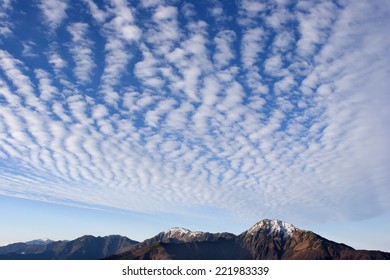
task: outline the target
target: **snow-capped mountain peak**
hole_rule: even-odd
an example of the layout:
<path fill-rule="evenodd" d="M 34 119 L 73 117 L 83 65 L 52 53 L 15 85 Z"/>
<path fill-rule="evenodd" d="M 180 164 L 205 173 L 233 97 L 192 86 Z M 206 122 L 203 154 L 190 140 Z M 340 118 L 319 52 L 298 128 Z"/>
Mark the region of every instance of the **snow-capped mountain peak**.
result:
<path fill-rule="evenodd" d="M 188 234 L 192 232 L 188 229 L 180 227 L 174 227 L 169 229 L 168 229 L 162 232 L 166 235 L 177 234 Z"/>
<path fill-rule="evenodd" d="M 192 231 L 188 229 L 180 227 L 173 227 L 175 228 L 171 228 L 162 232 L 161 235 L 164 238 L 173 238 L 181 240 L 182 239 L 195 238 L 208 233 L 204 233 L 199 231 Z"/>
<path fill-rule="evenodd" d="M 274 234 L 281 234 L 284 236 L 282 237 L 292 236 L 292 234 L 298 229 L 294 226 L 286 222 L 278 220 L 274 220 L 267 219 L 260 221 L 250 228 L 247 232 L 248 234 L 253 235 L 260 231 L 266 231 L 267 233 Z"/>
<path fill-rule="evenodd" d="M 224 232 L 222 233 L 213 233 L 198 231 L 192 231 L 188 229 L 180 227 L 174 227 L 161 232 L 154 237 L 146 240 L 141 244 L 151 244 L 155 242 L 172 243 L 200 242 L 207 241 L 213 241 L 219 239 L 219 238 L 230 239 L 234 238 L 236 236 L 233 234 Z"/>

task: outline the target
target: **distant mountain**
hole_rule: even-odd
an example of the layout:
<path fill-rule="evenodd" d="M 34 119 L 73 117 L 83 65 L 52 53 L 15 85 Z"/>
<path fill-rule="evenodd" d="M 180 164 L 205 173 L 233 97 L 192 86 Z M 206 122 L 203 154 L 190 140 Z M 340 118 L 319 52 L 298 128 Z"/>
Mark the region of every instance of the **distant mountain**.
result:
<path fill-rule="evenodd" d="M 186 259 L 190 258 L 193 253 L 191 249 L 186 248 L 188 244 L 216 244 L 217 246 L 224 247 L 223 241 L 228 240 L 232 240 L 236 237 L 234 234 L 225 232 L 221 233 L 213 233 L 197 231 L 191 231 L 187 229 L 179 227 L 175 227 L 159 233 L 155 236 L 136 245 L 126 252 L 117 256 L 113 256 L 112 259 Z M 182 251 L 183 254 L 172 257 L 164 248 L 164 246 L 172 246 Z M 203 259 L 210 259 L 211 254 L 204 251 Z M 218 253 L 218 257 L 220 257 L 220 253 Z M 218 243 L 219 240 L 223 243 Z M 221 251 L 218 250 L 214 252 Z"/>
<path fill-rule="evenodd" d="M 266 219 L 259 222 L 246 231 L 237 236 L 230 233 L 219 233 L 213 234 L 209 233 L 195 232 L 180 228 L 176 228 L 160 233 L 152 238 L 140 243 L 124 253 L 109 257 L 108 259 L 224 259 L 247 259 L 251 260 L 264 259 L 274 260 L 289 259 L 390 259 L 390 253 L 376 251 L 356 250 L 344 244 L 337 243 L 326 239 L 312 232 L 299 229 L 288 223 L 277 220 L 270 220 Z"/>
<path fill-rule="evenodd" d="M 264 220 L 257 223 L 248 230 L 240 234 L 236 239 L 237 244 L 246 252 L 248 258 L 253 259 L 280 259 L 301 260 L 306 259 L 310 260 L 321 259 L 390 259 L 390 253 L 377 251 L 357 250 L 344 244 L 334 242 L 326 239 L 310 231 L 301 230 L 288 223 L 276 220 Z"/>
<path fill-rule="evenodd" d="M 26 242 L 25 243 L 29 245 L 46 245 L 50 243 L 54 242 L 56 241 L 49 239 L 46 238 L 42 239 L 38 239 Z"/>
<path fill-rule="evenodd" d="M 162 232 L 161 232 L 154 237 L 147 239 L 141 243 L 136 246 L 137 248 L 156 243 L 156 242 L 169 243 L 178 243 L 199 242 L 212 241 L 216 241 L 220 239 L 231 239 L 235 237 L 235 235 L 231 233 L 213 233 L 197 231 L 191 231 L 187 229 L 178 227 L 175 227 Z"/>
<path fill-rule="evenodd" d="M 37 260 L 41 259 L 50 260 L 50 259 L 65 260 L 99 259 L 124 252 L 139 242 L 118 235 L 114 235 L 103 237 L 97 237 L 86 235 L 71 241 L 61 241 L 51 242 L 47 244 L 36 244 L 36 242 L 19 243 L 11 244 L 6 246 L 0 247 L 0 259 L 12 259 Z"/>
<path fill-rule="evenodd" d="M 239 260 L 308 260 L 333 259 L 338 260 L 351 259 L 379 260 L 390 259 L 390 253 L 378 251 L 356 250 L 346 245 L 328 240 L 310 231 L 302 230 L 288 223 L 282 221 L 265 219 L 257 223 L 247 230 L 238 235 L 230 233 L 214 233 L 195 231 L 177 227 L 159 233 L 155 236 L 140 243 L 122 236 L 114 235 L 103 237 L 97 237 L 86 235 L 71 241 L 63 241 L 35 240 L 31 242 L 11 244 L 0 248 L 0 259 L 10 259 L 41 260 L 61 259 L 78 260 L 87 259 L 92 260 L 96 259 L 143 260 L 210 260 L 214 259 Z"/>

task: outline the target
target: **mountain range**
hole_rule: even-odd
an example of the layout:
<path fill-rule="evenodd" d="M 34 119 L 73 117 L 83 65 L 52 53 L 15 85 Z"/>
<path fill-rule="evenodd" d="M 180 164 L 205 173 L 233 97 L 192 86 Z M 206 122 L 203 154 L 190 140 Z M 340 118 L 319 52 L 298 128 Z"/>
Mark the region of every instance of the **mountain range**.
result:
<path fill-rule="evenodd" d="M 71 241 L 47 241 L 36 240 L 24 243 L 16 243 L 1 247 L 0 248 L 0 259 L 17 260 L 51 260 L 58 259 L 81 260 L 91 260 L 100 259 L 126 251 L 138 242 L 123 236 L 116 235 L 112 235 L 104 237 L 95 237 L 90 235 L 86 235 Z"/>
<path fill-rule="evenodd" d="M 390 259 L 390 253 L 380 251 L 358 250 L 346 245 L 328 240 L 313 232 L 299 229 L 292 225 L 282 221 L 265 219 L 257 223 L 249 229 L 238 235 L 226 232 L 220 233 L 213 233 L 190 230 L 178 227 L 169 229 L 141 242 L 135 241 L 122 236 L 115 235 L 103 237 L 84 236 L 72 241 L 63 241 L 49 242 L 48 244 L 18 243 L 0 247 L 0 259 L 99 259 L 122 260 L 197 260 L 228 259 L 233 260 L 237 259 L 248 260 L 309 260 L 332 259 L 340 260 L 347 259 L 364 259 L 369 260 Z"/>

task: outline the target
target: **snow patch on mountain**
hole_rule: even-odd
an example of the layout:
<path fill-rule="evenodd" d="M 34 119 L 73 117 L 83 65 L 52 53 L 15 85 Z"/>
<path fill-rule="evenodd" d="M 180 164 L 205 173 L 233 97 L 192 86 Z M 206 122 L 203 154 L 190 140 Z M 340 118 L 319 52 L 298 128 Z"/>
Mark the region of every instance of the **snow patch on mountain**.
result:
<path fill-rule="evenodd" d="M 187 229 L 180 227 L 174 227 L 169 229 L 168 229 L 164 231 L 163 232 L 164 235 L 179 234 L 187 234 L 191 233 L 191 231 Z"/>
<path fill-rule="evenodd" d="M 292 236 L 293 234 L 297 229 L 295 226 L 286 222 L 278 220 L 272 220 L 266 219 L 257 223 L 253 226 L 247 231 L 247 234 L 253 235 L 260 231 L 264 231 L 269 233 L 272 234 L 281 234 L 284 236 L 282 237 Z"/>
<path fill-rule="evenodd" d="M 162 235 L 167 238 L 174 237 L 195 237 L 206 234 L 206 233 L 199 231 L 191 231 L 191 230 L 180 227 L 173 227 L 175 228 L 171 228 L 162 232 Z"/>

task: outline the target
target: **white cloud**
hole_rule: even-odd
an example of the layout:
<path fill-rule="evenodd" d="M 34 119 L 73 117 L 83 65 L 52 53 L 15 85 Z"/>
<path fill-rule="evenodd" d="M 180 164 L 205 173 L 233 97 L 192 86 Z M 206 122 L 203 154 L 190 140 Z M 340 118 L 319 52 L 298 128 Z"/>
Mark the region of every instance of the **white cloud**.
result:
<path fill-rule="evenodd" d="M 36 68 L 35 73 L 36 76 L 39 81 L 40 98 L 45 101 L 49 100 L 53 98 L 53 95 L 57 95 L 59 93 L 58 92 L 57 88 L 52 85 L 52 81 L 49 76 L 49 75 L 45 70 L 41 69 L 37 69 Z"/>
<path fill-rule="evenodd" d="M 142 0 L 141 3 L 142 6 L 146 8 L 154 7 L 159 5 L 159 3 L 160 5 L 162 1 L 160 0 Z"/>
<path fill-rule="evenodd" d="M 274 86 L 276 94 L 282 92 L 287 93 L 291 92 L 292 88 L 296 85 L 296 83 L 293 76 L 292 75 L 288 75 L 281 79 L 280 81 L 276 82 Z"/>
<path fill-rule="evenodd" d="M 255 27 L 257 28 L 252 28 L 245 31 L 242 41 L 241 46 L 241 58 L 243 63 L 246 68 L 249 68 L 255 65 L 258 61 L 259 54 L 263 52 L 264 41 L 265 35 L 263 28 L 259 27 Z"/>
<path fill-rule="evenodd" d="M 180 32 L 177 19 L 178 12 L 176 7 L 170 6 L 158 6 L 153 12 L 152 19 L 153 23 L 147 31 L 145 35 L 146 35 L 146 41 L 152 43 L 158 54 L 166 54 L 171 51 L 176 41 L 180 36 Z"/>
<path fill-rule="evenodd" d="M 161 88 L 163 86 L 164 82 L 160 77 L 159 79 L 159 62 L 148 49 L 144 46 L 142 50 L 143 54 L 143 60 L 137 63 L 136 63 L 134 71 L 135 75 L 142 81 L 145 86 L 149 86 L 157 88 Z"/>
<path fill-rule="evenodd" d="M 13 25 L 9 17 L 13 10 L 12 3 L 14 1 L 9 0 L 5 0 L 0 3 L 0 39 L 2 35 L 3 36 L 5 37 L 12 34 L 12 27 Z"/>
<path fill-rule="evenodd" d="M 271 27 L 276 30 L 280 30 L 281 29 L 289 23 L 293 18 L 290 12 L 286 9 L 274 9 L 271 15 L 267 16 L 266 19 L 266 23 Z"/>
<path fill-rule="evenodd" d="M 313 54 L 318 46 L 319 45 L 324 43 L 329 34 L 332 23 L 335 19 L 337 15 L 338 10 L 336 5 L 331 1 L 325 1 L 308 7 L 304 6 L 302 8 L 298 13 L 299 28 L 301 37 L 297 43 L 297 52 L 303 56 Z"/>
<path fill-rule="evenodd" d="M 52 106 L 52 110 L 57 116 L 58 117 L 65 123 L 70 123 L 72 122 L 72 118 L 68 115 L 65 112 L 63 106 L 59 103 L 54 103 Z"/>
<path fill-rule="evenodd" d="M 157 22 L 166 20 L 175 19 L 177 16 L 178 12 L 176 7 L 170 6 L 159 6 L 153 15 L 153 20 Z"/>
<path fill-rule="evenodd" d="M 121 76 L 126 72 L 126 68 L 128 61 L 132 58 L 131 54 L 127 52 L 125 46 L 121 40 L 115 38 L 111 38 L 106 44 L 105 49 L 107 53 L 105 59 L 106 66 L 105 66 L 103 74 L 101 78 L 102 82 L 102 90 L 106 96 L 108 103 L 116 103 L 117 99 L 118 99 L 117 94 L 113 91 L 113 86 L 117 85 L 120 80 Z"/>
<path fill-rule="evenodd" d="M 7 26 L 0 26 L 0 35 L 2 36 L 6 36 L 12 34 L 12 33 L 11 29 Z"/>
<path fill-rule="evenodd" d="M 100 10 L 93 0 L 83 0 L 87 5 L 93 18 L 99 23 L 101 24 L 104 23 L 107 17 L 107 15 L 104 11 Z"/>
<path fill-rule="evenodd" d="M 277 34 L 276 35 L 274 39 L 273 46 L 274 47 L 278 50 L 280 50 L 283 52 L 287 51 L 287 50 L 292 48 L 292 44 L 294 41 L 294 37 L 292 33 L 288 31 L 284 31 Z"/>
<path fill-rule="evenodd" d="M 25 99 L 27 104 L 34 107 L 41 112 L 45 110 L 43 105 L 35 95 L 35 91 L 34 90 L 33 85 L 30 80 L 27 76 L 23 74 L 19 67 L 23 65 L 21 61 L 14 58 L 6 51 L 0 49 L 0 67 L 4 72 L 6 76 L 12 83 L 17 89 L 17 93 Z"/>
<path fill-rule="evenodd" d="M 119 37 L 124 40 L 129 42 L 136 41 L 140 38 L 141 34 L 141 30 L 137 26 L 133 24 L 134 20 L 133 11 L 128 5 L 126 1 L 122 0 L 114 0 L 113 3 L 112 14 L 113 12 L 114 18 L 107 24 L 106 28 L 115 33 Z"/>
<path fill-rule="evenodd" d="M 76 65 L 74 72 L 75 76 L 77 80 L 83 83 L 90 81 L 91 75 L 92 77 L 92 72 L 95 67 L 92 48 L 93 46 L 92 41 L 86 38 L 88 34 L 88 26 L 86 23 L 82 23 L 74 23 L 68 26 L 67 30 L 71 34 L 72 38 L 72 44 L 70 47 L 70 52 L 72 53 L 74 61 Z"/>
<path fill-rule="evenodd" d="M 53 31 L 59 27 L 63 20 L 67 17 L 66 10 L 68 8 L 68 4 L 66 0 L 40 0 L 38 5 L 41 10 L 43 14 L 44 19 L 47 23 L 51 30 Z"/>
<path fill-rule="evenodd" d="M 168 99 L 160 102 L 158 104 L 154 110 L 150 110 L 146 113 L 145 118 L 146 122 L 152 127 L 157 127 L 162 118 L 165 118 L 167 114 L 171 111 L 177 102 L 173 99 Z"/>
<path fill-rule="evenodd" d="M 204 87 L 201 92 L 202 92 L 202 102 L 204 105 L 211 106 L 215 106 L 221 98 L 219 96 L 222 91 L 222 87 L 216 78 L 212 76 L 209 77 L 206 77 L 204 81 Z"/>
<path fill-rule="evenodd" d="M 235 54 L 233 48 L 233 43 L 236 39 L 236 35 L 234 31 L 230 30 L 219 31 L 218 33 L 214 39 L 216 46 L 216 50 L 213 57 L 215 62 L 216 66 L 221 67 L 222 67 L 226 66 L 230 64 L 231 60 L 235 58 Z"/>
<path fill-rule="evenodd" d="M 186 2 L 182 5 L 181 9 L 181 12 L 187 19 L 192 20 L 196 15 L 197 14 L 195 8 L 193 4 L 188 2 Z"/>
<path fill-rule="evenodd" d="M 283 65 L 282 59 L 280 55 L 274 55 L 266 60 L 264 63 L 265 72 L 271 75 L 275 76 L 279 76 L 283 75 L 282 69 Z"/>
<path fill-rule="evenodd" d="M 189 120 L 189 114 L 191 114 L 195 109 L 193 105 L 191 103 L 187 102 L 183 103 L 176 109 L 175 109 L 168 113 L 165 123 L 170 129 L 182 131 L 185 130 L 188 124 Z"/>
<path fill-rule="evenodd" d="M 127 49 L 128 46 L 136 42 L 140 39 L 142 33 L 140 28 L 134 24 L 133 8 L 129 7 L 127 2 L 122 0 L 115 0 L 110 7 L 106 6 L 107 12 L 111 19 L 110 21 L 104 23 L 102 27 L 102 33 L 106 39 L 105 52 L 106 50 L 105 65 L 101 79 L 101 90 L 105 97 L 106 101 L 112 105 L 114 105 L 118 102 L 119 96 L 115 88 L 118 83 L 126 72 L 126 68 L 130 60 L 133 56 Z M 92 14 L 96 14 L 97 12 L 94 5 L 89 4 Z M 105 12 L 98 12 L 99 14 L 97 19 L 98 21 L 103 20 L 100 14 Z"/>
<path fill-rule="evenodd" d="M 47 53 L 49 63 L 50 63 L 54 70 L 57 75 L 60 75 L 61 71 L 67 66 L 67 62 L 62 58 L 58 52 L 57 53 L 56 47 L 52 46 L 50 51 Z"/>
<path fill-rule="evenodd" d="M 265 10 L 265 4 L 255 0 L 242 0 L 241 3 L 240 7 L 250 16 L 253 17 L 257 15 L 261 12 Z"/>
<path fill-rule="evenodd" d="M 1 95 L 7 102 L 10 106 L 15 107 L 19 107 L 21 103 L 21 98 L 17 95 L 13 94 L 9 88 L 6 82 L 1 79 L 0 78 L 0 83 Z"/>
<path fill-rule="evenodd" d="M 108 115 L 108 111 L 105 105 L 100 104 L 96 106 L 93 109 L 92 117 L 96 119 L 100 119 L 103 118 Z"/>
<path fill-rule="evenodd" d="M 22 43 L 23 48 L 22 53 L 23 56 L 26 57 L 38 57 L 38 55 L 35 51 L 36 45 L 33 41 L 26 41 Z"/>

